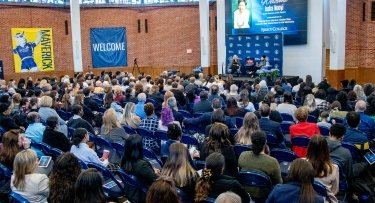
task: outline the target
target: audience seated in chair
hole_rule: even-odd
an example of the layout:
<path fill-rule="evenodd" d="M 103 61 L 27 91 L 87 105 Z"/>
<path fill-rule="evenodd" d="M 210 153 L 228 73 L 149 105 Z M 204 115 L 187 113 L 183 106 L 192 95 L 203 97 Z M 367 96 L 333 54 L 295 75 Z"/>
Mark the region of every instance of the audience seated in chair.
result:
<path fill-rule="evenodd" d="M 276 159 L 272 157 L 267 154 L 268 148 L 266 144 L 267 138 L 265 133 L 261 131 L 255 131 L 251 137 L 252 147 L 252 151 L 246 151 L 241 154 L 238 161 L 238 165 L 241 170 L 256 170 L 264 173 L 269 176 L 273 185 L 278 184 L 282 182 L 280 167 L 279 163 Z M 265 189 L 254 188 L 248 187 L 250 188 L 245 188 L 248 193 L 253 197 L 260 198 L 265 198 L 271 192 Z"/>
<path fill-rule="evenodd" d="M 47 176 L 43 174 L 36 173 L 36 169 L 38 168 L 38 160 L 35 152 L 31 149 L 27 149 L 19 152 L 15 157 L 13 166 L 14 166 L 13 174 L 11 178 L 11 190 L 21 195 L 31 202 L 47 202 L 47 198 L 49 193 L 49 180 Z"/>
<path fill-rule="evenodd" d="M 81 105 L 79 105 L 77 104 L 72 106 L 72 113 L 75 115 L 68 121 L 67 125 L 68 127 L 76 129 L 79 128 L 85 128 L 86 130 L 94 135 L 96 134 L 94 129 L 91 124 L 82 118 L 82 116 L 85 114 Z"/>
<path fill-rule="evenodd" d="M 225 167 L 224 174 L 229 176 L 236 177 L 238 172 L 237 166 L 238 164 L 236 156 L 232 145 L 230 141 L 230 135 L 228 127 L 224 124 L 220 123 L 214 123 L 211 128 L 208 137 L 204 140 L 200 155 L 200 159 L 204 160 L 211 154 L 215 152 L 219 152 L 223 154 L 225 158 Z"/>
<path fill-rule="evenodd" d="M 358 113 L 351 111 L 353 112 L 349 112 L 346 116 L 347 127 L 346 132 L 342 141 L 350 143 L 354 145 L 360 150 L 363 152 L 369 149 L 369 142 L 368 138 L 365 133 L 364 133 L 357 129 L 360 123 L 360 116 Z"/>
<path fill-rule="evenodd" d="M 69 139 L 62 133 L 58 131 L 57 131 L 59 127 L 58 122 L 58 118 L 54 116 L 52 116 L 47 118 L 46 123 L 47 126 L 43 134 L 43 137 L 42 142 L 45 143 L 54 148 L 60 149 L 61 151 L 66 152 L 70 150 L 71 146 Z"/>
<path fill-rule="evenodd" d="M 321 203 L 325 202 L 323 197 L 316 194 L 313 187 L 312 183 L 314 180 L 314 169 L 308 161 L 304 159 L 295 159 L 291 164 L 289 169 L 287 178 L 289 182 L 285 184 L 280 184 L 276 185 L 268 197 L 266 203 L 272 203 L 277 202 L 284 203 L 293 202 L 316 203 Z"/>
<path fill-rule="evenodd" d="M 135 104 L 132 102 L 128 102 L 125 106 L 122 119 L 120 121 L 121 124 L 124 125 L 125 125 L 131 128 L 136 129 L 139 127 L 141 121 L 140 117 L 138 117 L 135 113 Z"/>
<path fill-rule="evenodd" d="M 280 123 L 274 121 L 270 119 L 271 110 L 268 104 L 262 104 L 259 109 L 259 110 L 261 117 L 259 120 L 259 123 L 260 129 L 267 133 L 269 133 L 277 137 L 278 141 L 280 145 L 285 145 L 284 140 L 284 136 L 281 128 Z"/>
<path fill-rule="evenodd" d="M 226 165 L 224 156 L 221 153 L 215 152 L 211 154 L 206 158 L 206 166 L 202 171 L 202 175 L 198 180 L 196 184 L 196 189 L 195 202 L 202 202 L 209 197 L 214 198 L 218 197 L 223 192 L 231 191 L 241 197 L 242 202 L 246 203 L 250 202 L 250 198 L 248 194 L 244 189 L 242 185 L 233 177 L 225 175 L 223 175 L 224 167 Z"/>
<path fill-rule="evenodd" d="M 315 178 L 316 178 L 327 187 L 328 196 L 331 202 L 337 202 L 337 198 L 334 196 L 338 193 L 339 185 L 339 169 L 337 165 L 332 163 L 330 159 L 329 147 L 328 146 L 327 141 L 323 136 L 319 135 L 314 135 L 311 139 L 308 146 L 306 158 L 312 165 L 314 169 Z"/>
<path fill-rule="evenodd" d="M 74 202 L 74 185 L 77 179 L 80 174 L 82 169 L 79 160 L 71 153 L 64 153 L 55 160 L 53 168 L 49 177 L 49 187 L 50 189 L 47 200 L 50 202 Z"/>
<path fill-rule="evenodd" d="M 77 203 L 95 202 L 96 203 L 106 203 L 106 197 L 104 193 L 103 186 L 103 180 L 101 174 L 95 169 L 91 168 L 81 172 L 81 173 L 78 177 L 76 182 L 74 186 L 74 202 Z"/>
<path fill-rule="evenodd" d="M 168 158 L 161 171 L 161 176 L 166 176 L 172 178 L 176 186 L 184 192 L 188 199 L 193 200 L 195 193 L 195 187 L 196 181 L 199 176 L 189 162 L 189 152 L 187 148 L 183 144 L 179 143 L 173 143 L 170 147 L 170 153 Z"/>
<path fill-rule="evenodd" d="M 260 125 L 258 119 L 254 113 L 250 112 L 249 112 L 245 115 L 242 127 L 239 129 L 236 135 L 235 139 L 235 143 L 237 144 L 246 145 L 250 145 L 252 144 L 251 139 L 252 134 L 256 131 L 259 131 L 260 129 Z"/>
<path fill-rule="evenodd" d="M 299 107 L 295 113 L 295 116 L 298 121 L 298 123 L 294 125 L 290 126 L 290 135 L 291 139 L 296 136 L 302 136 L 312 137 L 313 135 L 320 134 L 320 131 L 316 123 L 308 123 L 307 121 L 308 113 L 308 109 L 305 107 Z M 302 147 L 296 146 L 292 146 L 292 151 L 295 152 L 298 157 L 305 157 L 307 152 L 307 149 Z"/>
<path fill-rule="evenodd" d="M 181 199 L 177 193 L 175 184 L 172 177 L 168 177 L 164 176 L 162 177 L 161 177 L 152 184 L 149 189 L 147 193 L 146 199 L 146 203 L 158 203 L 165 202 L 182 203 Z"/>
<path fill-rule="evenodd" d="M 40 115 L 36 112 L 30 112 L 29 114 L 28 112 L 27 118 L 28 124 L 29 124 L 25 132 L 26 137 L 37 143 L 38 143 L 42 142 L 43 136 L 43 134 L 46 128 L 40 121 Z"/>
<path fill-rule="evenodd" d="M 126 146 L 124 151 L 120 165 L 123 170 L 136 176 L 141 182 L 147 186 L 150 186 L 159 176 L 160 170 L 152 167 L 150 163 L 144 160 L 143 154 L 143 150 L 142 137 L 136 134 L 130 136 L 126 139 L 125 146 Z M 126 187 L 125 185 L 126 194 L 131 196 L 128 197 L 135 201 L 145 201 L 146 196 L 145 198 L 144 194 L 133 187 Z"/>

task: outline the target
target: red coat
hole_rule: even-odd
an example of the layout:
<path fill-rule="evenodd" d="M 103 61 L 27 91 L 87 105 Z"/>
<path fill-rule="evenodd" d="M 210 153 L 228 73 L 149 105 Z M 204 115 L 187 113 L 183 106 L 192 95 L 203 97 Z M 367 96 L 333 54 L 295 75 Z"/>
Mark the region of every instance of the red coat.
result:
<path fill-rule="evenodd" d="M 320 134 L 320 131 L 318 125 L 315 123 L 301 122 L 294 125 L 290 126 L 290 135 L 291 139 L 296 136 L 302 136 L 312 137 L 313 135 Z M 299 157 L 306 157 L 307 151 L 307 149 L 302 147 L 294 146 L 292 146 L 292 151 Z"/>

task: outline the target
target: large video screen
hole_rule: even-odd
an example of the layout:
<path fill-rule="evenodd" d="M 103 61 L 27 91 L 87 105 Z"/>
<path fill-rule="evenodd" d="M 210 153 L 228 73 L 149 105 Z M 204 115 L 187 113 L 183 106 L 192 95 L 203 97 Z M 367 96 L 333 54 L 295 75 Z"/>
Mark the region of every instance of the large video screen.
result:
<path fill-rule="evenodd" d="M 283 33 L 284 37 L 284 45 L 290 45 L 307 44 L 307 0 L 226 0 L 226 9 L 225 13 L 226 17 L 226 35 L 235 34 L 245 34 L 249 33 L 254 34 Z"/>

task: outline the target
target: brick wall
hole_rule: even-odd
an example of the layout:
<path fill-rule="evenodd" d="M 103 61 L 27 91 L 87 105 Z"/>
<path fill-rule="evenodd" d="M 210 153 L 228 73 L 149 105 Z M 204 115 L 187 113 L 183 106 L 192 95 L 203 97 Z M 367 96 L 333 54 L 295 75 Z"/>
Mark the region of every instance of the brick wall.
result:
<path fill-rule="evenodd" d="M 375 68 L 375 21 L 371 21 L 371 4 L 372 0 L 347 0 L 347 17 L 346 24 L 347 22 L 346 30 L 347 28 L 346 37 L 346 67 L 356 67 L 371 68 Z M 366 3 L 366 11 L 365 22 L 362 18 L 363 3 Z"/>
<path fill-rule="evenodd" d="M 139 65 L 144 67 L 151 66 L 164 66 L 168 69 L 178 66 L 189 67 L 200 65 L 199 9 L 197 4 L 192 6 L 157 7 L 149 8 L 81 8 L 81 17 L 82 53 L 84 71 L 92 70 L 91 52 L 90 45 L 90 28 L 97 27 L 112 27 L 121 26 L 127 28 L 128 56 L 128 66 L 132 66 L 134 57 L 139 58 Z M 3 59 L 6 78 L 12 78 L 27 77 L 23 74 L 15 74 L 14 69 L 10 28 L 21 27 L 49 27 L 53 28 L 53 33 L 56 72 L 32 74 L 33 76 L 71 74 L 73 73 L 73 68 L 71 38 L 71 30 L 66 36 L 64 21 L 68 20 L 70 26 L 70 18 L 69 9 L 25 7 L 14 7 L 0 6 L 0 39 L 3 41 L 0 44 L 0 59 Z M 211 64 L 216 64 L 216 35 L 215 26 L 216 6 L 212 5 L 210 9 L 211 25 Z M 148 33 L 145 33 L 145 19 L 148 19 Z M 138 33 L 138 19 L 141 20 L 141 33 Z M 191 54 L 186 53 L 186 49 L 193 49 Z"/>

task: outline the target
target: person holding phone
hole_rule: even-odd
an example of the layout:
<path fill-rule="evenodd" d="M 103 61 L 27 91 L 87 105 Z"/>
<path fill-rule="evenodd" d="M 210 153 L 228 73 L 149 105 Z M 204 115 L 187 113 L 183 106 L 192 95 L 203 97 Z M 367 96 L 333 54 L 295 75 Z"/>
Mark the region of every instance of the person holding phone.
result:
<path fill-rule="evenodd" d="M 244 28 L 250 28 L 249 22 L 250 16 L 250 12 L 246 7 L 247 3 L 246 0 L 238 0 L 238 8 L 234 13 L 234 27 L 235 29 Z"/>
<path fill-rule="evenodd" d="M 73 145 L 71 148 L 70 152 L 72 153 L 79 159 L 86 163 L 92 162 L 103 166 L 106 167 L 109 165 L 108 158 L 99 158 L 95 151 L 89 147 L 86 143 L 89 141 L 89 137 L 88 132 L 86 129 L 82 128 L 77 128 L 74 133 L 73 138 Z"/>

